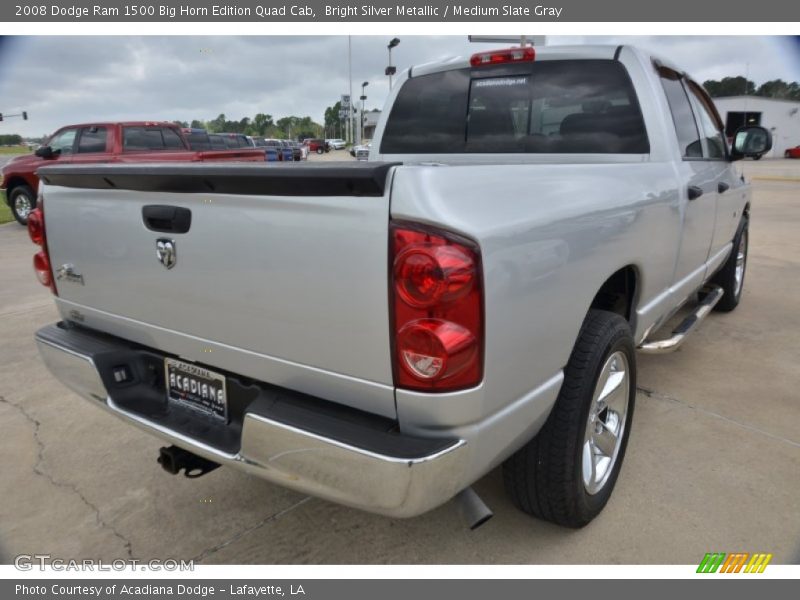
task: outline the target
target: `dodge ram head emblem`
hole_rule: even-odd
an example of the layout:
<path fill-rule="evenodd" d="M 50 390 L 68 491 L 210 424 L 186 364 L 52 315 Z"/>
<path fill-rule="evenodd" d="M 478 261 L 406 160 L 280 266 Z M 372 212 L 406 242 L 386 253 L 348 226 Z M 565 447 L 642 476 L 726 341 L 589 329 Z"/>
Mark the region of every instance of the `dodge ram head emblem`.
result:
<path fill-rule="evenodd" d="M 174 240 L 163 238 L 156 240 L 157 249 L 156 254 L 158 259 L 165 268 L 170 269 L 174 267 L 177 259 L 176 246 Z"/>

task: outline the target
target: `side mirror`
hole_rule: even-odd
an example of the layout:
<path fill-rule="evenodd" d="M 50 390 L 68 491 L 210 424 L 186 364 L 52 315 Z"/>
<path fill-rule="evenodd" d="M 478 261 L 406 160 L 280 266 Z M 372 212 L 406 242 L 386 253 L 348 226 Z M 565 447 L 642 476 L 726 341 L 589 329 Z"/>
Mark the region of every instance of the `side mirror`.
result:
<path fill-rule="evenodd" d="M 47 146 L 42 146 L 38 148 L 35 152 L 36 156 L 41 158 L 48 159 L 53 158 L 55 155 L 51 147 L 46 145 Z"/>
<path fill-rule="evenodd" d="M 746 126 L 737 130 L 734 136 L 732 147 L 732 160 L 738 160 L 747 157 L 759 158 L 768 152 L 772 147 L 772 138 L 770 132 L 765 128 L 758 126 Z"/>

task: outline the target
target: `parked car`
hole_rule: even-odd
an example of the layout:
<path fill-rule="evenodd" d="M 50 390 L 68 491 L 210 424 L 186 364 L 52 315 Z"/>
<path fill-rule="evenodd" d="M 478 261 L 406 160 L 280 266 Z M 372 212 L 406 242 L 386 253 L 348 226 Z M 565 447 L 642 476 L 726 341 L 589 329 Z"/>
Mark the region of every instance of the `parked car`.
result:
<path fill-rule="evenodd" d="M 354 156 L 358 160 L 368 160 L 370 151 L 372 146 L 371 142 L 365 141 L 364 143 L 354 146 L 351 150 L 351 156 Z"/>
<path fill-rule="evenodd" d="M 90 123 L 66 126 L 55 132 L 34 154 L 15 157 L 3 166 L 0 188 L 5 194 L 5 200 L 19 224 L 26 224 L 28 215 L 36 206 L 39 181 L 36 172 L 40 167 L 50 164 L 80 164 L 89 163 L 163 161 L 254 161 L 260 159 L 260 154 L 243 150 L 235 152 L 216 152 L 212 150 L 191 150 L 179 127 L 172 123 L 158 122 L 124 122 L 120 123 Z"/>
<path fill-rule="evenodd" d="M 303 142 L 308 148 L 310 152 L 314 152 L 318 154 L 322 154 L 330 151 L 330 147 L 325 140 L 321 139 L 313 139 L 309 138 L 304 140 Z"/>
<path fill-rule="evenodd" d="M 292 150 L 294 162 L 295 161 L 307 160 L 308 152 L 308 148 L 299 142 L 295 141 L 285 141 L 286 145 Z"/>
<path fill-rule="evenodd" d="M 250 137 L 244 134 L 236 133 L 219 133 L 218 135 L 224 140 L 225 144 L 228 149 L 245 148 L 253 148 L 255 145 Z"/>
<path fill-rule="evenodd" d="M 282 154 L 277 147 L 268 144 L 265 138 L 257 137 L 253 137 L 252 140 L 256 147 L 261 148 L 265 151 L 265 160 L 268 162 L 276 162 L 281 160 Z"/>
<path fill-rule="evenodd" d="M 347 145 L 346 141 L 338 138 L 330 139 L 325 140 L 330 148 L 336 150 L 345 149 Z"/>
<path fill-rule="evenodd" d="M 198 128 L 182 128 L 183 137 L 186 139 L 188 146 L 191 150 L 209 150 L 213 149 L 210 137 L 206 129 Z M 221 149 L 226 147 L 223 142 Z"/>
<path fill-rule="evenodd" d="M 382 113 L 368 161 L 274 168 L 195 164 L 123 165 L 59 165 L 42 168 L 44 206 L 32 214 L 29 231 L 39 247 L 33 263 L 40 282 L 51 289 L 62 320 L 35 333 L 41 357 L 56 377 L 96 405 L 164 440 L 159 462 L 172 473 L 201 474 L 224 464 L 307 494 L 396 518 L 419 515 L 457 497 L 477 525 L 492 515 L 469 486 L 502 463 L 505 485 L 514 504 L 527 513 L 571 528 L 585 525 L 602 511 L 617 481 L 633 425 L 638 351 L 656 354 L 676 349 L 712 309 L 732 312 L 741 301 L 748 256 L 751 185 L 737 174 L 732 161 L 770 151 L 770 133 L 760 127 L 743 127 L 729 149 L 718 112 L 701 85 L 670 63 L 628 46 L 551 47 L 482 52 L 459 60 L 451 59 L 399 76 L 392 106 Z M 665 338 L 659 332 L 684 303 L 690 316 Z M 724 370 L 726 357 L 710 348 L 698 348 Z M 204 202 L 226 206 L 226 215 L 202 208 Z"/>
<path fill-rule="evenodd" d="M 294 160 L 293 156 L 293 152 L 289 146 L 287 146 L 285 140 L 265 138 L 262 142 L 268 147 L 274 149 L 277 155 L 279 161 L 283 161 L 290 162 Z"/>
<path fill-rule="evenodd" d="M 792 148 L 787 149 L 784 154 L 784 158 L 793 158 L 795 159 L 800 158 L 800 145 L 797 146 Z"/>

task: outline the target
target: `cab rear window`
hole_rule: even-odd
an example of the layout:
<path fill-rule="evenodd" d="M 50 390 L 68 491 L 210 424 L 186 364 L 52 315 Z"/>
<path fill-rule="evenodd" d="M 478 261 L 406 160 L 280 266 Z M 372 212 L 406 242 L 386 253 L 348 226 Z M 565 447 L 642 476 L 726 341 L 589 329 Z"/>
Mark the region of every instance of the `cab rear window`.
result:
<path fill-rule="evenodd" d="M 555 60 L 529 64 L 519 72 L 510 74 L 508 69 L 463 70 L 448 71 L 412 78 L 403 86 L 389 116 L 381 145 L 381 152 L 386 154 L 401 153 L 427 154 L 442 153 L 648 153 L 649 145 L 641 112 L 631 81 L 623 65 L 614 60 Z"/>

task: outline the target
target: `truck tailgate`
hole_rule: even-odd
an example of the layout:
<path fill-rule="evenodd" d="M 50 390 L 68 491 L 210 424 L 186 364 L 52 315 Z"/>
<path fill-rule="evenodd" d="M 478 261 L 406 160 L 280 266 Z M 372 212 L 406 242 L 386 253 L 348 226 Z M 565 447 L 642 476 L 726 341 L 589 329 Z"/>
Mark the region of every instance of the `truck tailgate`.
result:
<path fill-rule="evenodd" d="M 179 164 L 65 166 L 42 169 L 48 247 L 54 271 L 71 267 L 72 276 L 57 279 L 59 309 L 65 318 L 190 360 L 388 416 L 395 417 L 390 354 L 387 273 L 390 163 L 320 163 L 308 165 L 241 164 L 237 165 Z M 172 246 L 174 262 L 164 258 Z"/>

